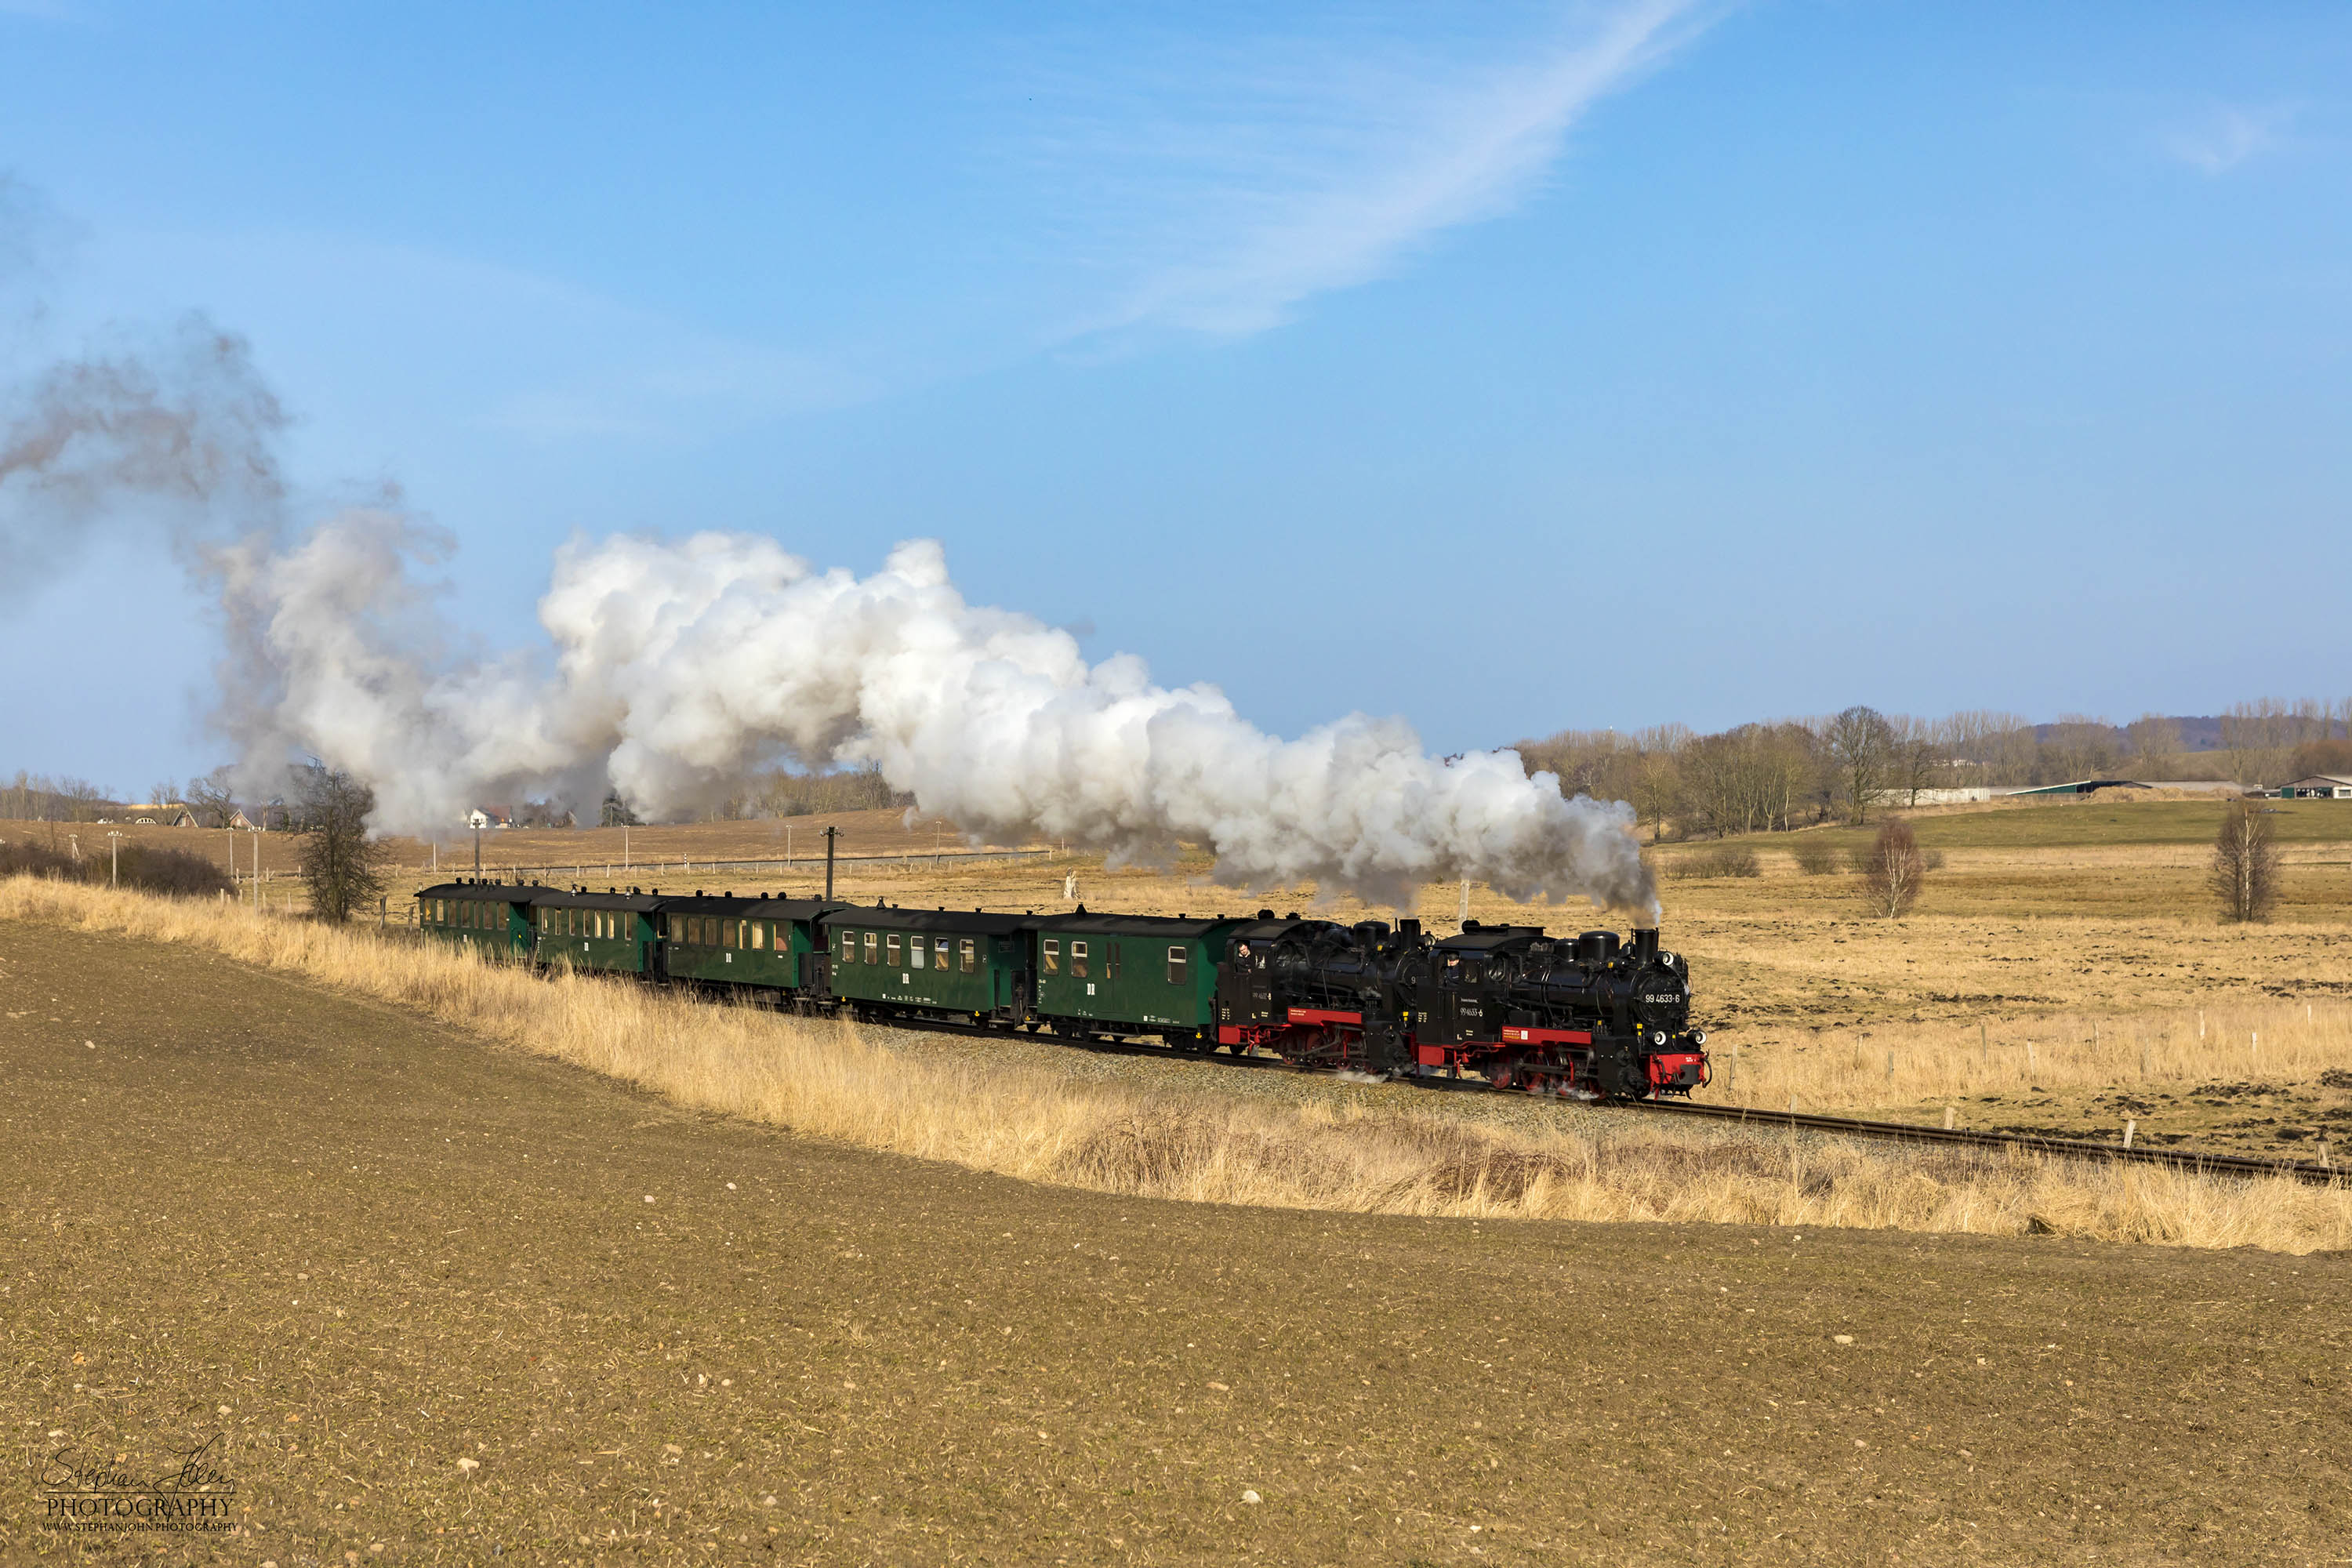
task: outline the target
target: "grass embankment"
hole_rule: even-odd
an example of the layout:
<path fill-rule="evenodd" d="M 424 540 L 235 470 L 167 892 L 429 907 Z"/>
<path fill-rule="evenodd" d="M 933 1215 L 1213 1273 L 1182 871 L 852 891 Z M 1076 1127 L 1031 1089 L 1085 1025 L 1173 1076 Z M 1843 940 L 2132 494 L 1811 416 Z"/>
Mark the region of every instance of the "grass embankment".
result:
<path fill-rule="evenodd" d="M 1373 1096 L 1276 1106 L 1215 1091 L 1155 1092 L 1012 1066 L 931 1058 L 893 1032 L 698 1003 L 615 982 L 482 963 L 453 950 L 243 910 L 18 879 L 0 884 L 0 917 L 193 946 L 425 1013 L 496 1042 L 604 1073 L 678 1102 L 848 1143 L 1035 1181 L 1170 1199 L 1388 1214 L 1623 1221 L 1735 1222 L 2008 1234 L 2040 1228 L 2086 1237 L 2299 1252 L 2352 1246 L 2352 1193 L 2000 1155 L 1857 1148 L 1632 1123 L 1597 1135 L 1477 1127 L 1441 1110 L 1397 1109 Z"/>

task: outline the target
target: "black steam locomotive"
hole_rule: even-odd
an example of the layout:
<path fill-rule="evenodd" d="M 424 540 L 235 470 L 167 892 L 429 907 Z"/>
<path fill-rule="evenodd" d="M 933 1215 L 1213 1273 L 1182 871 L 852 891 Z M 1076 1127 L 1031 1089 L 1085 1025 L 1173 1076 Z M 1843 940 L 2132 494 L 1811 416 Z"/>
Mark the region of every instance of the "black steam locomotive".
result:
<path fill-rule="evenodd" d="M 1412 919 L 1398 923 L 1276 921 L 1262 910 L 1259 922 L 1234 933 L 1217 993 L 1218 1043 L 1239 1050 L 1265 1049 L 1298 1063 L 1392 1076 L 1476 1073 L 1496 1086 L 1541 1094 L 1641 1098 L 1687 1093 L 1708 1081 L 1704 1030 L 1691 1028 L 1687 969 L 1678 954 L 1661 949 L 1655 929 L 1636 929 L 1629 944 L 1610 930 L 1551 939 L 1539 927 L 1466 924 L 1458 935 L 1433 941 Z"/>

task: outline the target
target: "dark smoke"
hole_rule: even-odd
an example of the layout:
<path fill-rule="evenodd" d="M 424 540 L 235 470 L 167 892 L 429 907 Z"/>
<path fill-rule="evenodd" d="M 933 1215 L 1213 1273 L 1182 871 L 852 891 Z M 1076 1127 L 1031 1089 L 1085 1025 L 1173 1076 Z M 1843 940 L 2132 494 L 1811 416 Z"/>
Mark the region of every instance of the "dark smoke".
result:
<path fill-rule="evenodd" d="M 123 340 L 110 350 L 48 365 L 9 391 L 0 428 L 0 591 L 26 592 L 68 567 L 100 528 L 160 526 L 182 547 L 225 531 L 242 533 L 273 523 L 285 493 L 274 447 L 289 423 L 278 400 L 254 369 L 247 341 L 193 313 L 154 342 Z"/>

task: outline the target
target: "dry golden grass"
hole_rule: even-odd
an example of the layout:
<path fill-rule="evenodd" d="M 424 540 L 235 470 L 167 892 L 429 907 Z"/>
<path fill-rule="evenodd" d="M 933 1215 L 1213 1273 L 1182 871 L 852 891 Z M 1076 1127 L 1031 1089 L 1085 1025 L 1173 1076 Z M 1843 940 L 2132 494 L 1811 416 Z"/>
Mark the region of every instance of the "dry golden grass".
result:
<path fill-rule="evenodd" d="M 2330 1069 L 2352 1068 L 2352 1006 L 2326 1002 L 2220 1005 L 2202 1010 L 2140 1013 L 2121 1023 L 2110 1016 L 2053 1012 L 2004 1026 L 1941 1024 L 1845 1035 L 1815 1035 L 1805 1042 L 1744 1052 L 1735 1043 L 1716 1051 L 1717 1077 L 1709 1100 L 1763 1108 L 1843 1109 L 1868 1108 L 2035 1092 L 2184 1086 L 2256 1079 L 2271 1084 L 2311 1084 Z"/>
<path fill-rule="evenodd" d="M 2041 1226 L 2064 1235 L 2203 1247 L 2252 1246 L 2294 1252 L 2352 1246 L 2352 1192 L 1970 1152 L 1869 1149 L 1636 1122 L 1601 1136 L 1476 1126 L 1439 1108 L 1405 1112 L 1316 1100 L 1292 1106 L 1202 1089 L 1173 1094 L 892 1047 L 893 1033 L 699 1003 L 623 983 L 481 963 L 454 950 L 215 905 L 183 903 L 18 878 L 0 884 L 0 916 L 147 941 L 183 943 L 418 1011 L 501 1044 L 587 1068 L 698 1108 L 745 1117 L 811 1135 L 1029 1180 L 1190 1201 L 1400 1214 L 1612 1221 L 1732 1222 L 2012 1234 Z"/>

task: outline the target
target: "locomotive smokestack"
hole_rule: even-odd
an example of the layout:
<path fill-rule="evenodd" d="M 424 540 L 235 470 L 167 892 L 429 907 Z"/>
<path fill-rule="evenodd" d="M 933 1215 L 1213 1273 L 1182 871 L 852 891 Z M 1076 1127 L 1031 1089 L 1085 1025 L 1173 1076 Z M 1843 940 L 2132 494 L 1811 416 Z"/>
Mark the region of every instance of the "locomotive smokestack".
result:
<path fill-rule="evenodd" d="M 1637 928 L 1633 931 L 1632 947 L 1633 959 L 1637 964 L 1647 965 L 1654 961 L 1659 951 L 1660 934 L 1656 927 L 1647 928 Z"/>

